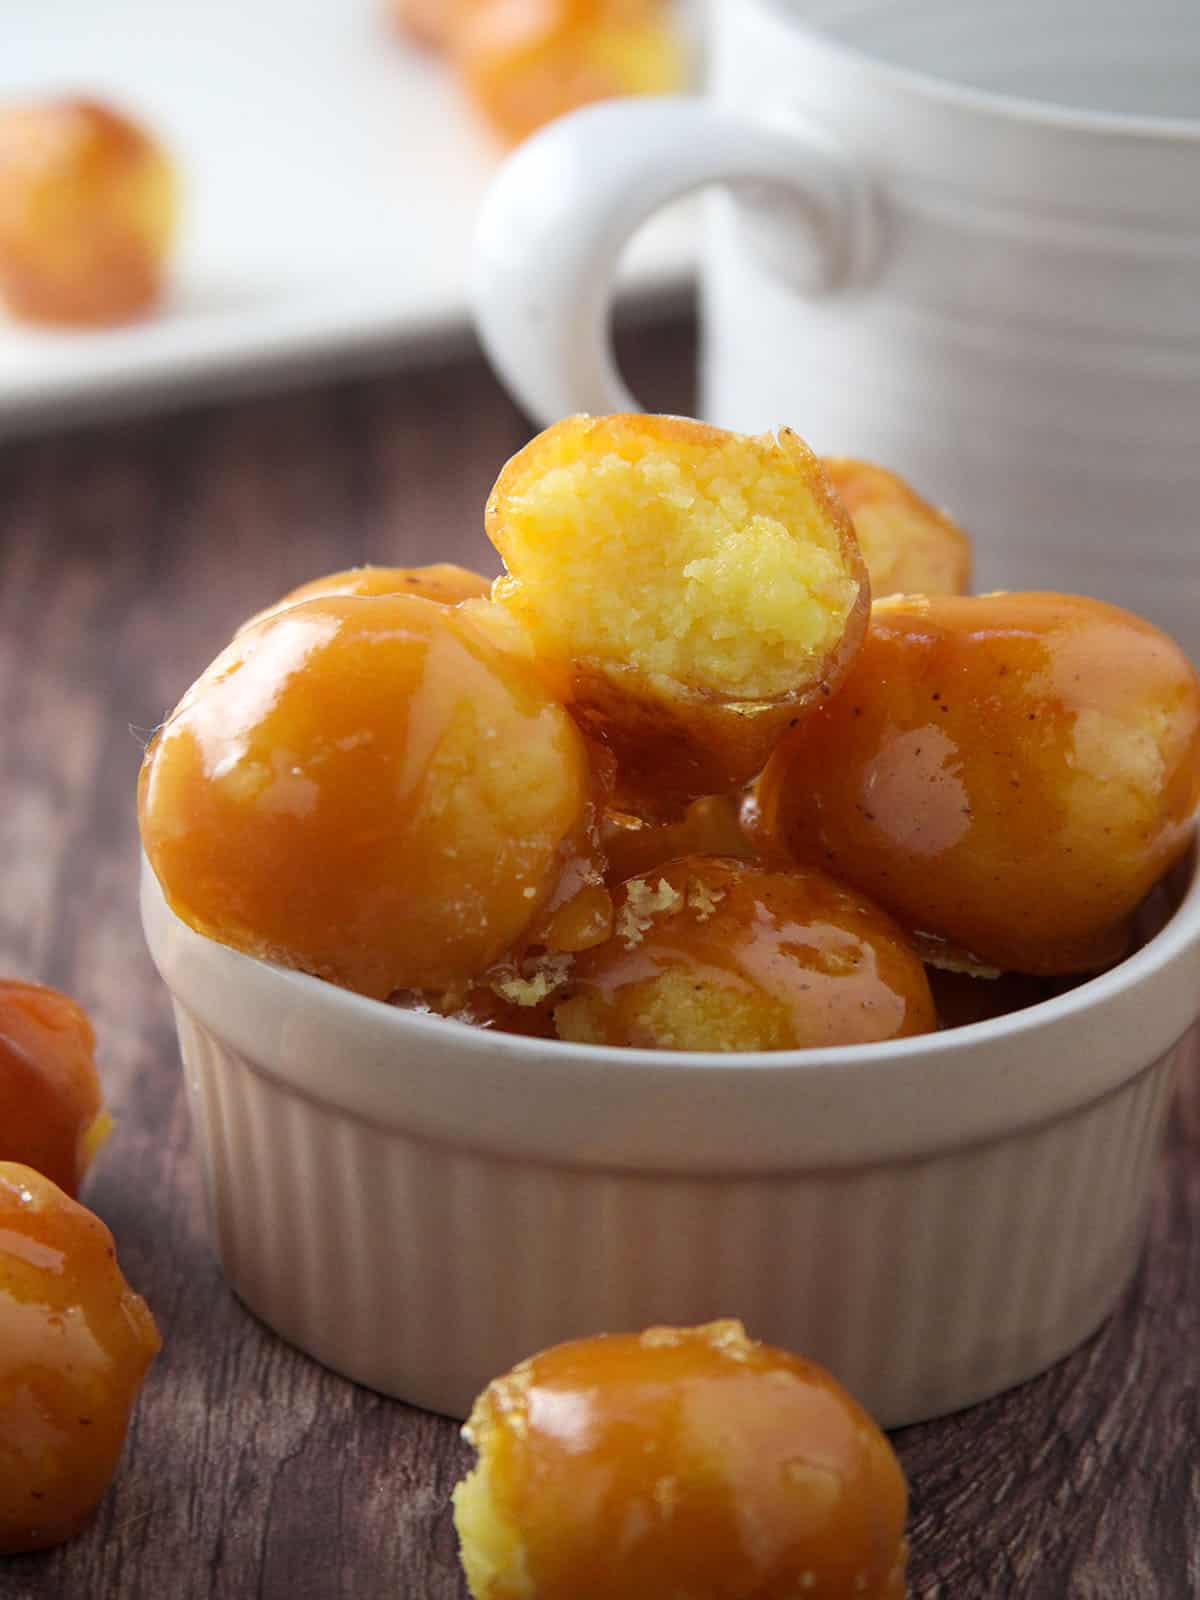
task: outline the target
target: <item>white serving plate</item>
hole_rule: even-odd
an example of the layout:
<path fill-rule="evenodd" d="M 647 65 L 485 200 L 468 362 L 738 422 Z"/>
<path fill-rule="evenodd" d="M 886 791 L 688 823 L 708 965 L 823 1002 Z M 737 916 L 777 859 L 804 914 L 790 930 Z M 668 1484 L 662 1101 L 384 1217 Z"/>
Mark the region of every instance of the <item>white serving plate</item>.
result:
<path fill-rule="evenodd" d="M 46 332 L 0 319 L 0 435 L 79 417 L 139 409 L 311 373 L 425 359 L 465 345 L 470 338 L 466 285 L 474 216 L 500 154 L 460 99 L 450 75 L 435 60 L 401 43 L 387 25 L 381 0 L 48 0 L 0 0 L 0 98 L 80 91 L 111 99 L 154 127 L 174 152 L 183 174 L 185 211 L 168 304 L 158 317 L 130 327 L 94 332 Z M 625 288 L 643 297 L 672 292 L 687 279 L 691 257 L 689 218 L 676 212 L 636 241 L 626 267 Z"/>

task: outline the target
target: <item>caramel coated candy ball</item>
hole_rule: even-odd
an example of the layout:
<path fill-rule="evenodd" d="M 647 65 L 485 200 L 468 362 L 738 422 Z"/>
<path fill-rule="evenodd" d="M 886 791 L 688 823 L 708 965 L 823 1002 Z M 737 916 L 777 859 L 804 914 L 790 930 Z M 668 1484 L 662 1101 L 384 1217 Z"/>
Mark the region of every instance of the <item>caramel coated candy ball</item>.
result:
<path fill-rule="evenodd" d="M 15 317 L 45 323 L 98 325 L 128 321 L 150 311 L 160 299 L 177 204 L 172 164 L 152 136 L 112 108 L 87 99 L 70 99 L 0 108 L 0 295 Z"/>
<path fill-rule="evenodd" d="M 444 990 L 478 974 L 514 945 L 553 898 L 563 874 L 590 848 L 591 776 L 584 740 L 528 662 L 506 652 L 464 611 L 417 598 L 340 596 L 294 605 L 241 632 L 186 696 L 148 750 L 140 783 L 142 842 L 172 910 L 199 932 L 252 954 L 284 963 L 379 999 L 396 990 Z"/>
<path fill-rule="evenodd" d="M 850 515 L 868 570 L 872 592 L 876 597 L 894 594 L 962 594 L 969 588 L 971 573 L 971 548 L 969 538 L 952 518 L 923 499 L 898 475 L 873 464 L 849 458 L 824 458 L 823 464 L 836 491 Z"/>
<path fill-rule="evenodd" d="M 834 688 L 848 667 L 865 627 L 869 604 L 868 578 L 849 520 L 812 451 L 793 433 L 748 437 L 680 417 L 571 417 L 544 431 L 503 467 L 488 501 L 485 528 L 508 568 L 492 592 L 531 636 L 540 658 L 563 672 L 580 726 L 614 752 L 618 768 L 618 804 L 642 815 L 676 816 L 692 799 L 736 790 L 757 774 L 784 731 Z"/>
<path fill-rule="evenodd" d="M 759 837 L 854 884 L 922 938 L 928 960 L 1046 975 L 1095 969 L 1124 953 L 1127 921 L 1144 896 L 1187 848 L 1200 791 L 1200 681 L 1177 645 L 1147 622 L 1100 601 L 1060 595 L 1017 594 L 897 599 L 876 603 L 865 643 L 841 691 L 784 741 L 756 786 Z"/>
<path fill-rule="evenodd" d="M 117 1265 L 112 1237 L 102 1222 L 37 1172 L 16 1163 L 0 1162 L 0 1554 L 39 1550 L 70 1538 L 86 1524 L 116 1472 L 130 1414 L 147 1368 L 161 1346 L 155 1323 L 144 1301 L 129 1288 Z"/>
<path fill-rule="evenodd" d="M 736 860 L 688 857 L 626 882 L 616 894 L 614 937 L 576 957 L 570 980 L 571 995 L 554 1012 L 560 1037 L 581 1043 L 699 1051 L 762 1051 L 869 1043 L 933 1030 L 936 1019 L 924 968 L 891 920 L 856 892 L 846 890 L 816 871 L 775 872 Z"/>
<path fill-rule="evenodd" d="M 477 1468 L 454 1492 L 455 1518 L 473 1600 L 776 1600 L 797 1600 L 810 1593 L 826 1600 L 900 1600 L 904 1598 L 906 1486 L 895 1454 L 871 1418 L 826 1371 L 801 1358 L 750 1340 L 736 1320 L 689 1329 L 654 1328 L 640 1334 L 602 1336 L 561 1345 L 527 1361 L 491 1384 L 476 1403 L 465 1432 L 480 1454 Z"/>
<path fill-rule="evenodd" d="M 69 997 L 38 984 L 11 979 L 0 980 L 0 1161 L 14 1161 L 31 1166 L 72 1196 L 76 1194 L 91 1160 L 111 1129 L 111 1120 L 103 1108 L 100 1084 L 94 1058 L 95 1035 L 84 1011 Z"/>

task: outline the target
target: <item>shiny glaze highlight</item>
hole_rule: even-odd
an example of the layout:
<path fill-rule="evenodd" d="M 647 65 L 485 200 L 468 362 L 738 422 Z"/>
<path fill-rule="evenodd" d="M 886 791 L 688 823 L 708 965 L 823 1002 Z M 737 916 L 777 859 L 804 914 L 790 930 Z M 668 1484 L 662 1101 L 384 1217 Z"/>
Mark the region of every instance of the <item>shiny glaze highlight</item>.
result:
<path fill-rule="evenodd" d="M 865 642 L 843 688 L 781 744 L 755 788 L 753 832 L 762 845 L 826 869 L 873 897 L 923 940 L 932 958 L 1043 975 L 1088 970 L 1117 959 L 1126 949 L 1128 920 L 1143 897 L 1186 850 L 1200 793 L 1200 679 L 1174 642 L 1143 620 L 1096 600 L 1046 594 L 1000 594 L 978 597 L 908 597 L 876 603 Z"/>
<path fill-rule="evenodd" d="M 527 661 L 505 651 L 467 611 L 407 596 L 333 596 L 294 605 L 241 632 L 185 697 L 147 752 L 139 792 L 143 845 L 173 910 L 198 931 L 251 953 L 283 962 L 380 999 L 399 989 L 441 990 L 478 975 L 521 940 L 565 881 L 588 880 L 593 847 L 592 780 L 583 737 Z"/>
<path fill-rule="evenodd" d="M 737 860 L 688 856 L 627 881 L 614 895 L 614 937 L 577 957 L 569 981 L 570 998 L 555 1014 L 561 1036 L 587 1043 L 700 1050 L 763 1050 L 837 1046 L 895 1038 L 932 1030 L 937 1023 L 923 966 L 890 919 L 862 897 L 814 871 L 776 872 Z"/>
<path fill-rule="evenodd" d="M 709 1600 L 795 1600 L 809 1592 L 829 1600 L 901 1600 L 904 1592 L 906 1490 L 901 1470 L 883 1434 L 827 1372 L 802 1358 L 749 1340 L 738 1322 L 724 1321 L 693 1329 L 657 1329 L 575 1341 L 540 1354 L 490 1385 L 477 1402 L 465 1432 L 479 1450 L 494 1519 L 512 1534 L 527 1581 L 482 1581 L 466 1539 L 464 1556 L 476 1600 Z M 462 1488 L 455 1497 L 461 1534 L 465 1525 Z"/>

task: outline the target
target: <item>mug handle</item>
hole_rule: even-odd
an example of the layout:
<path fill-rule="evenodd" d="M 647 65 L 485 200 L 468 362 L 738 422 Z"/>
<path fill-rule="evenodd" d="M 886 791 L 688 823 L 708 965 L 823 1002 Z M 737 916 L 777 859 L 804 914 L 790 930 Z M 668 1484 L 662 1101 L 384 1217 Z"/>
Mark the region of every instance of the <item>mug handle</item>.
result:
<path fill-rule="evenodd" d="M 654 211 L 686 193 L 714 182 L 747 187 L 746 199 L 778 237 L 780 220 L 801 225 L 813 247 L 802 255 L 799 287 L 811 293 L 828 291 L 861 279 L 875 251 L 875 196 L 866 175 L 824 131 L 810 124 L 775 125 L 749 121 L 695 97 L 649 97 L 596 104 L 562 117 L 526 141 L 503 164 L 486 195 L 475 238 L 472 298 L 477 327 L 487 355 L 520 404 L 542 425 L 576 412 L 607 413 L 642 409 L 620 379 L 611 347 L 608 312 L 617 261 L 627 240 Z"/>

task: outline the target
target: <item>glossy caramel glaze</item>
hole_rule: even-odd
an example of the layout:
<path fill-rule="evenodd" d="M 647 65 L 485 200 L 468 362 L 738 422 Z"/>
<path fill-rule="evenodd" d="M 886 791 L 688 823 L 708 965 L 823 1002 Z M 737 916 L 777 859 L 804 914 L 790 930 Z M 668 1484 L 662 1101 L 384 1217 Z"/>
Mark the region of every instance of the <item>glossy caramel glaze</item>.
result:
<path fill-rule="evenodd" d="M 248 620 L 242 627 L 251 627 L 280 611 L 308 600 L 336 596 L 382 596 L 409 595 L 452 606 L 468 599 L 486 598 L 491 588 L 490 579 L 451 563 L 438 563 L 419 567 L 395 568 L 368 565 L 336 572 L 310 581 L 296 588 Z"/>
<path fill-rule="evenodd" d="M 899 476 L 873 464 L 850 458 L 824 458 L 823 465 L 838 495 L 849 513 L 868 569 L 872 593 L 879 597 L 895 594 L 963 594 L 969 589 L 971 574 L 971 544 L 966 532 L 946 513 L 929 504 Z"/>
<path fill-rule="evenodd" d="M 1094 969 L 1125 953 L 1127 921 L 1143 897 L 1187 848 L 1200 791 L 1200 680 L 1175 643 L 1144 621 L 1099 601 L 1046 593 L 888 600 L 875 606 L 865 643 L 842 690 L 783 742 L 755 789 L 755 832 L 761 840 L 856 885 L 922 938 L 930 958 L 1044 975 Z"/>
<path fill-rule="evenodd" d="M 95 1036 L 86 1013 L 72 1000 L 49 987 L 13 979 L 0 979 L 0 1161 L 15 1161 L 36 1169 L 74 1197 L 92 1158 L 112 1125 L 102 1106 L 101 1089 L 94 1058 Z"/>
<path fill-rule="evenodd" d="M 0 1162 L 0 1554 L 42 1549 L 69 1538 L 86 1524 L 116 1471 L 129 1417 L 148 1365 L 161 1346 L 154 1320 L 144 1301 L 129 1288 L 117 1265 L 111 1234 L 101 1221 L 38 1173 L 17 1163 Z"/>
<path fill-rule="evenodd" d="M 831 1376 L 812 1362 L 749 1340 L 738 1322 L 724 1321 L 693 1329 L 651 1329 L 642 1334 L 603 1336 L 558 1346 L 521 1364 L 478 1398 L 465 1432 L 480 1452 L 479 1469 L 455 1493 L 456 1519 L 472 1594 L 476 1600 L 795 1600 L 810 1594 L 829 1600 L 904 1600 L 906 1488 L 900 1467 L 883 1433 Z"/>
<path fill-rule="evenodd" d="M 176 207 L 174 175 L 169 160 L 153 138 L 116 110 L 88 99 L 64 99 L 0 108 L 0 295 L 14 316 L 36 322 L 93 325 L 122 322 L 146 314 L 160 299 Z"/>
<path fill-rule="evenodd" d="M 151 745 L 141 774 L 140 815 L 143 845 L 173 910 L 199 932 L 260 956 L 275 959 L 380 999 L 399 989 L 442 990 L 476 976 L 522 941 L 565 883 L 579 885 L 595 879 L 592 775 L 583 738 L 527 662 L 505 653 L 464 611 L 417 598 L 340 596 L 295 605 L 242 632 L 193 687 Z"/>
<path fill-rule="evenodd" d="M 616 893 L 614 937 L 574 958 L 566 997 L 554 1013 L 560 1036 L 579 1042 L 651 1048 L 736 1051 L 792 1049 L 865 1043 L 931 1031 L 937 1023 L 923 966 L 892 921 L 860 895 L 813 871 L 774 872 L 741 861 L 693 856 L 668 863 L 624 884 Z"/>
<path fill-rule="evenodd" d="M 506 143 L 516 143 L 553 118 L 588 103 L 624 95 L 668 93 L 682 89 L 687 75 L 687 57 L 667 0 L 454 0 L 452 20 L 440 30 L 469 99 L 495 134 Z"/>

